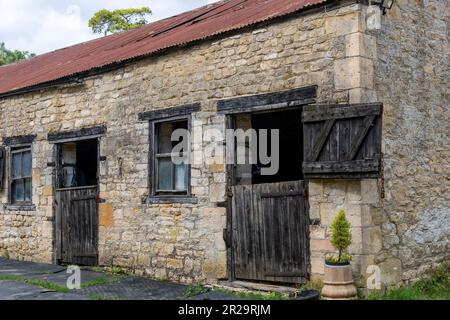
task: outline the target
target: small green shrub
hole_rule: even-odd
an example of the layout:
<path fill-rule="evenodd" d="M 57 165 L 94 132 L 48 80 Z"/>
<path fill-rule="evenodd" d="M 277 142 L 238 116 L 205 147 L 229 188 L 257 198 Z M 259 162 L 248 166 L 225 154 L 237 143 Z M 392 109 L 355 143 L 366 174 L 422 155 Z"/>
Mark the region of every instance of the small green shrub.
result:
<path fill-rule="evenodd" d="M 338 256 L 327 256 L 326 261 L 330 263 L 347 263 L 351 261 L 351 256 L 345 252 L 350 245 L 352 240 L 351 231 L 351 225 L 348 219 L 344 210 L 341 210 L 338 214 L 333 221 L 332 226 L 332 243 L 334 247 L 338 250 Z"/>
<path fill-rule="evenodd" d="M 350 255 L 346 253 L 342 253 L 341 257 L 339 259 L 339 257 L 335 255 L 331 255 L 326 257 L 326 261 L 333 264 L 346 263 L 347 263 L 351 262 L 352 258 L 351 255 Z"/>

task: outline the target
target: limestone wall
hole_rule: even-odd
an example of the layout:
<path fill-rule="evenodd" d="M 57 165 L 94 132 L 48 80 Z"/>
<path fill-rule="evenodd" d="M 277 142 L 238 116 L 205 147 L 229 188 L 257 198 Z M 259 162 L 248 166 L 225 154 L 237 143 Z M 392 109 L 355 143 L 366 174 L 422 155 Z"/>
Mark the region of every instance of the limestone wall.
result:
<path fill-rule="evenodd" d="M 36 209 L 28 212 L 13 211 L 5 206 L 0 207 L 0 250 L 7 250 L 12 258 L 51 262 L 53 258 L 52 236 L 53 232 L 54 168 L 46 164 L 53 161 L 53 149 L 46 139 L 48 133 L 98 125 L 107 125 L 107 134 L 101 141 L 101 155 L 107 157 L 100 166 L 101 198 L 106 201 L 100 205 L 100 264 L 121 265 L 158 278 L 167 278 L 187 282 L 226 277 L 226 250 L 222 233 L 226 220 L 226 209 L 217 206 L 225 197 L 225 167 L 221 165 L 200 165 L 192 168 L 192 192 L 198 199 L 198 204 L 142 204 L 148 194 L 147 175 L 149 145 L 148 140 L 148 123 L 138 121 L 138 112 L 167 108 L 189 103 L 201 102 L 203 111 L 215 111 L 217 99 L 279 91 L 311 85 L 318 85 L 318 100 L 348 102 L 352 84 L 337 88 L 335 79 L 336 61 L 345 58 L 345 35 L 358 29 L 358 4 L 334 11 L 293 18 L 240 34 L 172 51 L 162 56 L 148 58 L 115 71 L 85 79 L 84 84 L 47 90 L 0 100 L 2 115 L 0 122 L 0 137 L 30 134 L 38 134 L 33 147 L 33 199 Z M 224 117 L 199 113 L 193 117 L 201 121 L 201 125 L 224 129 Z M 1 203 L 7 204 L 7 193 L 5 189 L 1 193 Z"/>
<path fill-rule="evenodd" d="M 383 281 L 389 285 L 401 280 L 406 281 L 413 280 L 445 259 L 450 259 L 450 107 L 448 78 L 450 78 L 449 57 L 449 43 L 448 30 L 450 9 L 446 0 L 417 1 L 398 0 L 381 20 L 381 29 L 372 31 L 377 40 L 377 58 L 375 66 L 375 85 L 379 101 L 384 103 L 384 180 L 385 196 L 382 202 L 384 216 L 381 226 L 383 237 L 383 248 L 377 256 L 377 262 L 382 266 L 384 277 Z"/>
<path fill-rule="evenodd" d="M 367 278 L 367 266 L 376 265 L 381 269 L 381 286 L 391 286 L 416 279 L 428 270 L 450 257 L 450 202 L 449 193 L 450 107 L 448 92 L 448 35 L 449 11 L 446 1 L 417 2 L 400 0 L 383 16 L 377 6 L 361 7 L 359 31 L 346 35 L 345 57 L 335 63 L 336 70 L 335 75 L 336 89 L 354 86 L 349 92 L 349 102 L 382 102 L 384 106 L 383 123 L 383 145 L 384 167 L 382 179 L 355 181 L 316 181 L 310 184 L 310 216 L 321 219 L 321 226 L 313 226 L 311 234 L 312 258 L 314 275 L 322 276 L 323 271 L 321 262 L 325 253 L 333 250 L 329 241 L 329 226 L 336 212 L 333 208 L 337 206 L 346 210 L 353 225 L 353 243 L 351 248 L 355 277 L 361 287 L 365 287 Z M 355 77 L 352 71 L 356 69 L 359 74 Z"/>
<path fill-rule="evenodd" d="M 416 277 L 421 271 L 448 256 L 449 183 L 448 96 L 444 95 L 449 72 L 446 63 L 445 23 L 449 18 L 443 1 L 427 2 L 424 8 L 401 1 L 384 18 L 362 5 L 352 5 L 336 10 L 296 17 L 238 34 L 171 51 L 161 56 L 151 57 L 114 71 L 85 79 L 84 84 L 56 88 L 0 100 L 0 138 L 29 134 L 38 134 L 33 146 L 33 202 L 36 208 L 30 211 L 16 211 L 7 207 L 7 189 L 0 190 L 0 252 L 8 252 L 12 258 L 53 262 L 54 167 L 46 165 L 54 160 L 53 149 L 47 140 L 47 133 L 100 125 L 107 125 L 107 134 L 101 141 L 101 155 L 107 157 L 100 165 L 101 198 L 106 201 L 100 205 L 100 263 L 104 265 L 120 265 L 157 278 L 167 278 L 184 282 L 211 281 L 226 277 L 226 250 L 222 232 L 226 225 L 226 209 L 217 206 L 225 199 L 225 165 L 203 163 L 192 167 L 192 192 L 198 199 L 198 204 L 144 204 L 148 193 L 149 123 L 138 121 L 137 113 L 199 102 L 203 111 L 193 115 L 195 126 L 223 130 L 225 118 L 215 113 L 217 99 L 272 92 L 312 85 L 318 85 L 318 101 L 356 102 L 384 102 L 384 180 L 315 180 L 309 184 L 311 217 L 319 219 L 319 225 L 311 227 L 312 273 L 320 277 L 323 273 L 323 255 L 332 250 L 330 242 L 330 223 L 341 207 L 347 211 L 353 225 L 354 272 L 359 284 L 365 286 L 365 267 L 374 263 L 382 267 L 387 285 Z"/>

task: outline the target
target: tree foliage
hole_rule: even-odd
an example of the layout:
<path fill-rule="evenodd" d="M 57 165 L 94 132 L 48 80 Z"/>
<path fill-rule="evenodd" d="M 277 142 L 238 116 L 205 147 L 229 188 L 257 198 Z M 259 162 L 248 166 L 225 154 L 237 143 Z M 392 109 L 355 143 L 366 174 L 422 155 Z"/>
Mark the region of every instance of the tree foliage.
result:
<path fill-rule="evenodd" d="M 0 66 L 13 63 L 19 60 L 26 59 L 36 56 L 32 53 L 27 52 L 29 51 L 10 50 L 6 48 L 4 43 L 0 43 Z"/>
<path fill-rule="evenodd" d="M 334 247 L 338 250 L 338 262 L 342 262 L 341 260 L 343 252 L 350 246 L 352 240 L 351 229 L 351 225 L 348 219 L 347 219 L 345 211 L 341 210 L 338 214 L 333 221 L 332 226 L 332 243 Z"/>
<path fill-rule="evenodd" d="M 105 9 L 98 11 L 89 21 L 89 27 L 94 31 L 92 32 L 100 34 L 102 33 L 106 36 L 107 34 L 119 32 L 136 28 L 146 24 L 147 22 L 146 17 L 152 13 L 149 7 L 143 7 L 141 8 L 134 8 L 114 10 L 112 11 Z"/>

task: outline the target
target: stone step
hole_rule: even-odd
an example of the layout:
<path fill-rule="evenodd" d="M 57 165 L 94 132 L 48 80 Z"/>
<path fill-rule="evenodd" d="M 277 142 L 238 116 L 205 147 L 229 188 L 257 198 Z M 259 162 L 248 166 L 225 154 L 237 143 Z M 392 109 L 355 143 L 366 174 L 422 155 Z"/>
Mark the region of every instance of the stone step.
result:
<path fill-rule="evenodd" d="M 298 292 L 298 288 L 286 286 L 266 284 L 264 283 L 260 283 L 244 281 L 219 281 L 219 283 L 212 286 L 221 288 L 232 291 L 254 291 L 259 293 L 263 292 L 276 292 L 290 295 Z"/>

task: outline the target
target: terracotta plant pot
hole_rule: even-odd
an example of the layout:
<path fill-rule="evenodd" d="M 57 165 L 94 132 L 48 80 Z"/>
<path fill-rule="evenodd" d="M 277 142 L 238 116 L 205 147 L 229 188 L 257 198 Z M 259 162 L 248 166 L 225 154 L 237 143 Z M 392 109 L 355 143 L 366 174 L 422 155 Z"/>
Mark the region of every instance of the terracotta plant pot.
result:
<path fill-rule="evenodd" d="M 325 263 L 325 269 L 324 286 L 322 289 L 321 294 L 323 299 L 332 300 L 336 300 L 357 299 L 357 290 L 353 280 L 351 264 L 339 264 L 333 265 Z"/>

